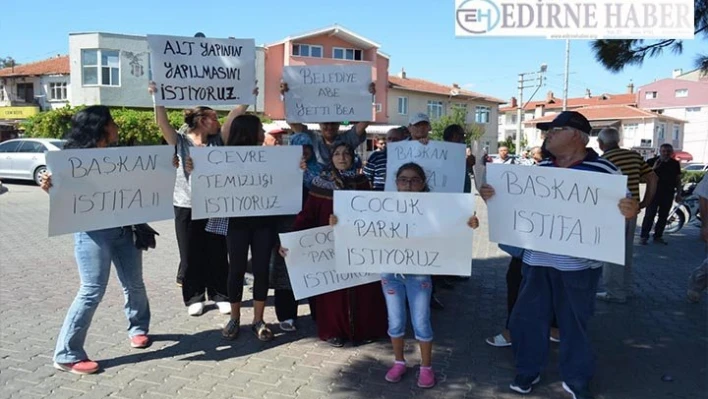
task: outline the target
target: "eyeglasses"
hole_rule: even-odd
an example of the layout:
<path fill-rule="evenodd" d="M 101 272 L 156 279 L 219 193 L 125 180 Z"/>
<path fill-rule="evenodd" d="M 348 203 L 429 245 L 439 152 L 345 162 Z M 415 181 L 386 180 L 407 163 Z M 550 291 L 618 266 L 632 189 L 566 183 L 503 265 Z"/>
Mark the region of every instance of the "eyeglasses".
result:
<path fill-rule="evenodd" d="M 396 183 L 402 185 L 409 185 L 418 186 L 424 184 L 424 180 L 418 177 L 410 178 L 400 177 L 396 179 Z"/>

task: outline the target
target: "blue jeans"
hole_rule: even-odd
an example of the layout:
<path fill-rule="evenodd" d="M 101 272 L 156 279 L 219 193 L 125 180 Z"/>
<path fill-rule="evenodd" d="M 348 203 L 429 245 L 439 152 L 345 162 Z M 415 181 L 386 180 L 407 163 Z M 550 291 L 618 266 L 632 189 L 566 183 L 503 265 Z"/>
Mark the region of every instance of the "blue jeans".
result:
<path fill-rule="evenodd" d="M 125 296 L 125 313 L 129 323 L 128 330 L 130 337 L 147 334 L 150 320 L 150 310 L 142 273 L 142 253 L 134 245 L 133 234 L 130 228 L 112 228 L 75 234 L 75 253 L 81 284 L 78 293 L 69 309 L 57 341 L 54 357 L 56 363 L 71 363 L 88 359 L 84 346 L 87 333 L 95 312 L 105 292 L 110 273 L 110 266 L 113 261 Z"/>
<path fill-rule="evenodd" d="M 425 275 L 409 275 L 381 273 L 382 288 L 388 310 L 388 333 L 391 338 L 400 338 L 405 335 L 407 318 L 406 305 L 407 298 L 415 337 L 418 341 L 429 342 L 433 340 L 433 333 L 430 318 L 430 303 L 432 292 L 432 283 L 431 276 Z"/>
<path fill-rule="evenodd" d="M 590 318 L 594 312 L 595 296 L 602 268 L 575 271 L 560 271 L 551 267 L 531 266 L 524 264 L 522 268 L 523 277 L 520 292 L 511 315 L 509 324 L 517 374 L 530 380 L 540 373 L 548 359 L 550 326 L 554 311 L 561 336 L 559 372 L 563 381 L 575 387 L 586 387 L 594 374 L 595 360 L 591 347 L 588 326 Z"/>

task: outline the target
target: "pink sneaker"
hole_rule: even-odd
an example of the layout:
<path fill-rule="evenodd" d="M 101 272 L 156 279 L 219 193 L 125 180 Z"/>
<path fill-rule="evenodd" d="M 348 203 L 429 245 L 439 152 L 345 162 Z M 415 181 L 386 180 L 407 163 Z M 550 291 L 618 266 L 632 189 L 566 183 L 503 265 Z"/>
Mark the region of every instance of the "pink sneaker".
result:
<path fill-rule="evenodd" d="M 406 372 L 407 370 L 405 362 L 396 361 L 392 367 L 385 375 L 385 380 L 392 383 L 396 383 L 400 381 L 402 377 Z"/>
<path fill-rule="evenodd" d="M 54 367 L 59 370 L 81 375 L 90 374 L 96 373 L 99 369 L 98 363 L 87 359 L 78 362 L 72 363 L 66 363 L 62 364 L 60 363 L 54 362 Z"/>
<path fill-rule="evenodd" d="M 130 340 L 131 347 L 136 348 L 145 348 L 149 346 L 150 345 L 150 341 L 147 335 L 138 335 L 131 337 Z"/>
<path fill-rule="evenodd" d="M 420 370 L 417 385 L 421 388 L 432 388 L 436 383 L 435 375 L 431 367 L 420 367 Z"/>

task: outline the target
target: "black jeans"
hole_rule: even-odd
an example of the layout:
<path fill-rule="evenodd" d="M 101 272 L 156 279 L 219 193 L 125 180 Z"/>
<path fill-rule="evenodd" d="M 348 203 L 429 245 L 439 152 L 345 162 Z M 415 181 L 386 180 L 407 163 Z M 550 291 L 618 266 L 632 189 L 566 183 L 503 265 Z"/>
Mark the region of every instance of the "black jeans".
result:
<path fill-rule="evenodd" d="M 295 298 L 292 290 L 284 289 L 274 289 L 275 303 L 275 310 L 278 321 L 293 320 L 293 321 L 297 319 L 298 303 Z"/>
<path fill-rule="evenodd" d="M 242 301 L 244 278 L 248 263 L 248 251 L 251 250 L 251 265 L 254 278 L 253 289 L 253 300 L 258 301 L 266 301 L 269 287 L 269 264 L 274 243 L 273 224 L 266 221 L 259 222 L 257 217 L 250 221 L 243 218 L 230 218 L 227 239 L 229 257 L 228 290 L 229 303 L 238 303 Z"/>
<path fill-rule="evenodd" d="M 649 238 L 650 232 L 654 223 L 654 221 L 658 212 L 658 216 L 654 230 L 654 238 L 662 238 L 667 221 L 668 216 L 672 206 L 674 195 L 673 190 L 671 191 L 664 190 L 660 193 L 658 189 L 657 192 L 651 204 L 647 208 L 642 224 L 640 237 L 645 239 Z"/>
<path fill-rule="evenodd" d="M 509 329 L 509 321 L 514 307 L 517 301 L 520 291 L 523 278 L 522 273 L 523 259 L 512 257 L 506 274 L 507 290 L 507 306 L 508 312 L 506 324 L 506 329 Z M 554 313 L 551 323 L 551 327 L 558 328 L 557 321 Z"/>
<path fill-rule="evenodd" d="M 207 220 L 191 220 L 191 208 L 175 207 L 175 228 L 180 256 L 180 264 L 177 278 L 182 277 L 182 290 L 183 300 L 186 306 L 205 301 L 208 293 L 208 299 L 217 302 L 227 301 L 227 290 L 226 281 L 228 274 L 228 265 L 226 237 L 205 231 Z"/>

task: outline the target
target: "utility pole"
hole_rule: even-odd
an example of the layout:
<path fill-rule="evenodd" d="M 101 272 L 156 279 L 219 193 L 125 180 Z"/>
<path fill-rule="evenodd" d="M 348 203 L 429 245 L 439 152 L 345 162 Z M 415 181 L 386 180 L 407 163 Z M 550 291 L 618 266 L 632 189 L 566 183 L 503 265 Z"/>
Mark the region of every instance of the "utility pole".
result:
<path fill-rule="evenodd" d="M 521 155 L 521 138 L 523 130 L 523 110 L 525 107 L 523 96 L 523 90 L 526 88 L 535 88 L 535 90 L 529 98 L 527 102 L 530 101 L 543 84 L 545 74 L 547 70 L 547 64 L 541 64 L 539 71 L 535 72 L 520 73 L 518 81 L 519 99 L 517 106 L 517 130 L 515 140 L 515 155 Z M 527 83 L 535 83 L 535 85 L 526 86 Z"/>
<path fill-rule="evenodd" d="M 564 79 L 563 102 L 563 111 L 567 110 L 568 87 L 569 79 L 569 75 L 570 53 L 570 42 L 567 38 L 566 40 L 565 63 L 565 75 Z"/>

